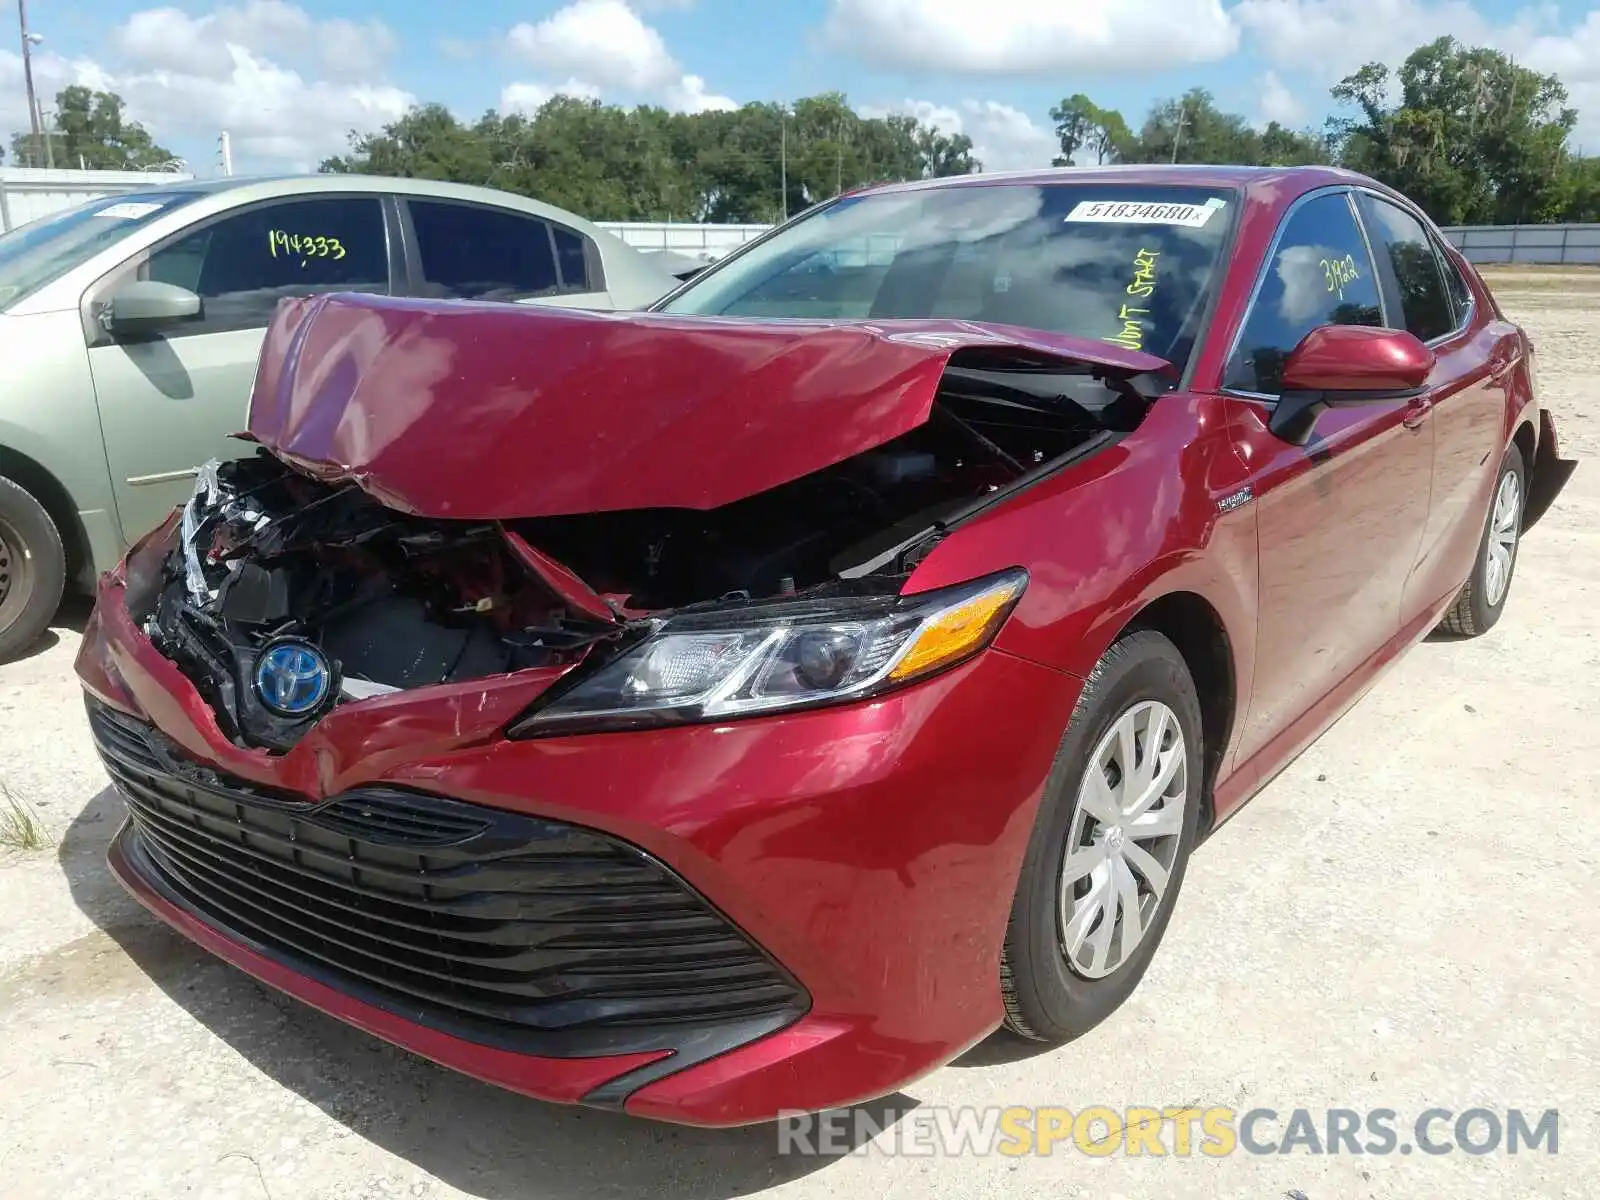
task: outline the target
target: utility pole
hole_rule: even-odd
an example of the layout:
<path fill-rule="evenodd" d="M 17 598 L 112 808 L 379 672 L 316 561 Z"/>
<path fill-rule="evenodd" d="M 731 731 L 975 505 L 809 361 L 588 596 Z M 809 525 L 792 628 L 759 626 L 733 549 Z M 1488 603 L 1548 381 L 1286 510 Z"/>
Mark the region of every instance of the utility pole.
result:
<path fill-rule="evenodd" d="M 53 170 L 55 166 L 53 150 L 53 132 L 42 108 L 38 112 L 38 125 L 43 137 L 46 157 L 46 167 Z"/>
<path fill-rule="evenodd" d="M 844 131 L 842 118 L 838 125 L 836 135 L 836 196 L 842 194 L 842 154 Z"/>
<path fill-rule="evenodd" d="M 1187 122 L 1186 113 L 1186 107 L 1180 103 L 1180 107 L 1171 160 L 1173 164 L 1177 163 L 1183 130 Z"/>
<path fill-rule="evenodd" d="M 229 177 L 233 176 L 233 166 L 231 152 L 231 144 L 230 133 L 226 130 L 222 130 L 219 139 L 219 152 L 221 169 L 224 176 Z"/>
<path fill-rule="evenodd" d="M 780 108 L 780 122 L 781 126 L 780 141 L 780 173 L 781 209 L 783 222 L 788 220 L 787 195 L 787 151 L 786 147 L 787 123 L 787 103 Z"/>
<path fill-rule="evenodd" d="M 33 78 L 31 59 L 32 47 L 39 39 L 28 31 L 26 8 L 26 0 L 18 0 L 19 21 L 25 84 L 35 154 L 36 156 L 41 134 L 41 125 Z"/>

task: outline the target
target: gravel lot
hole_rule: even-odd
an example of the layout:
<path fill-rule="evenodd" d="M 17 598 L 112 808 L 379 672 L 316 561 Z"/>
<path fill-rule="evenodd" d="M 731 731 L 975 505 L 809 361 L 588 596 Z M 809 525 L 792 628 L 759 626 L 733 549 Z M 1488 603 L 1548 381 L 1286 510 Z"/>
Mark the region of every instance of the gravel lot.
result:
<path fill-rule="evenodd" d="M 1505 1198 L 1600 1197 L 1600 984 L 1597 898 L 1600 666 L 1600 275 L 1496 274 L 1501 302 L 1532 331 L 1567 453 L 1590 461 L 1522 549 L 1509 612 L 1491 636 L 1471 643 L 1426 642 L 1195 858 L 1171 931 L 1146 981 L 1123 1011 L 1075 1045 L 1040 1055 L 998 1037 L 892 1100 L 898 1111 L 941 1105 L 1226 1105 L 1242 1109 L 1394 1108 L 1406 1124 L 1425 1108 L 1560 1109 L 1560 1153 L 1353 1156 L 1087 1157 L 1064 1146 L 1051 1158 L 781 1157 L 771 1128 L 707 1134 L 533 1102 L 465 1080 L 317 1015 L 211 960 L 148 918 L 111 883 L 101 860 L 120 813 L 93 755 L 70 670 L 85 607 L 65 610 L 47 649 L 0 669 L 0 781 L 39 808 L 54 844 L 41 851 L 0 853 L 0 1190 L 6 1197 L 235 1198 L 481 1197 L 490 1200 L 632 1196 L 712 1200 L 740 1196 L 1012 1197 Z"/>

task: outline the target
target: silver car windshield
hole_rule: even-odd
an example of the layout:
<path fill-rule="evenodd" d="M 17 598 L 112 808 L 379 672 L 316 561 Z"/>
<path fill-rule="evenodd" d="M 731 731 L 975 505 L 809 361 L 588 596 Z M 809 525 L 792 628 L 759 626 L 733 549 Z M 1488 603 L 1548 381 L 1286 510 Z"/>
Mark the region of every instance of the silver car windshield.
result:
<path fill-rule="evenodd" d="M 1234 189 L 1094 182 L 1051 184 L 981 184 L 865 194 L 826 204 L 701 275 L 661 305 L 665 312 L 767 318 L 860 319 L 940 318 L 1009 324 L 1097 339 L 1161 357 L 1182 368 L 1222 276 L 1223 248 L 1240 206 Z"/>
<path fill-rule="evenodd" d="M 176 191 L 102 197 L 28 223 L 0 237 L 0 312 L 79 264 L 158 217 L 196 198 L 199 193 Z"/>

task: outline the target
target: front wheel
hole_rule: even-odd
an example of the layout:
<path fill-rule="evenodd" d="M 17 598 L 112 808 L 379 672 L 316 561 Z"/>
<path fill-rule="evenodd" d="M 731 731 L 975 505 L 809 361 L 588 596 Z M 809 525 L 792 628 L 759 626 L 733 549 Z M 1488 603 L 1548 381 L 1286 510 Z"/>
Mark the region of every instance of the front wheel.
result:
<path fill-rule="evenodd" d="M 61 538 L 51 517 L 32 495 L 10 480 L 0 476 L 0 663 L 28 648 L 39 637 L 58 608 L 64 589 L 66 560 Z"/>
<path fill-rule="evenodd" d="M 1471 637 L 1485 633 L 1499 621 L 1508 597 L 1519 546 L 1526 492 L 1526 467 L 1520 450 L 1514 446 L 1507 452 L 1500 469 L 1472 572 L 1439 627 L 1448 633 Z"/>
<path fill-rule="evenodd" d="M 1085 685 L 1058 753 L 1024 861 L 1002 955 L 1001 982 L 1007 1025 L 1022 1036 L 1043 1042 L 1063 1042 L 1084 1034 L 1122 1004 L 1140 981 L 1169 922 L 1199 825 L 1203 779 L 1202 726 L 1196 688 L 1182 656 L 1166 636 L 1144 629 L 1123 636 L 1106 653 Z"/>

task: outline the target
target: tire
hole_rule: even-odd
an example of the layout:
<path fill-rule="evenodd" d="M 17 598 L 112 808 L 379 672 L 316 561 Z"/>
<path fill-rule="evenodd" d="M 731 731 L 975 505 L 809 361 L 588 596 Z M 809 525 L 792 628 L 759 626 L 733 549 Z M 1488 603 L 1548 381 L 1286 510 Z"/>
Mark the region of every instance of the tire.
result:
<path fill-rule="evenodd" d="M 1477 637 L 1489 631 L 1499 620 L 1509 596 L 1519 545 L 1527 493 L 1527 469 L 1520 450 L 1514 445 L 1506 454 L 1496 479 L 1472 571 L 1451 608 L 1437 627 L 1445 632 L 1466 637 Z M 1501 503 L 1508 489 L 1512 492 L 1509 513 Z"/>
<path fill-rule="evenodd" d="M 33 496 L 10 480 L 0 476 L 0 662 L 8 661 L 32 645 L 44 631 L 61 602 L 65 584 L 66 566 L 64 546 L 54 521 Z"/>
<path fill-rule="evenodd" d="M 1000 974 L 1007 1026 L 1024 1038 L 1059 1044 L 1085 1034 L 1119 1007 L 1139 984 L 1170 919 L 1199 827 L 1203 781 L 1202 722 L 1195 686 L 1182 656 L 1168 638 L 1148 629 L 1127 633 L 1109 649 L 1087 681 L 1062 740 L 1024 860 L 1005 939 Z M 1166 733 L 1167 755 L 1156 755 L 1156 772 L 1170 763 L 1174 778 L 1146 815 L 1145 826 L 1174 831 L 1149 840 L 1134 835 L 1135 825 L 1095 819 L 1089 806 L 1111 817 L 1104 800 L 1130 781 L 1124 775 L 1098 799 L 1083 795 L 1093 759 L 1101 763 L 1102 779 L 1116 779 L 1121 753 L 1119 727 L 1125 716 L 1145 726 L 1134 730 L 1135 790 L 1148 791 L 1150 778 L 1139 773 L 1153 724 L 1163 719 L 1153 705 L 1161 706 L 1183 739 L 1181 754 Z M 1127 950 L 1116 915 L 1106 911 L 1085 924 L 1082 917 L 1095 903 L 1079 896 L 1116 894 L 1119 877 L 1134 884 L 1144 934 Z M 1078 851 L 1100 865 L 1070 885 L 1063 882 L 1070 842 Z M 1130 844 L 1166 868 L 1165 886 L 1157 893 L 1152 885 Z M 1180 793 L 1183 805 L 1175 817 L 1159 817 Z M 1093 961 L 1102 926 L 1108 949 L 1099 962 Z M 1068 935 L 1078 944 L 1075 954 L 1069 953 Z"/>

